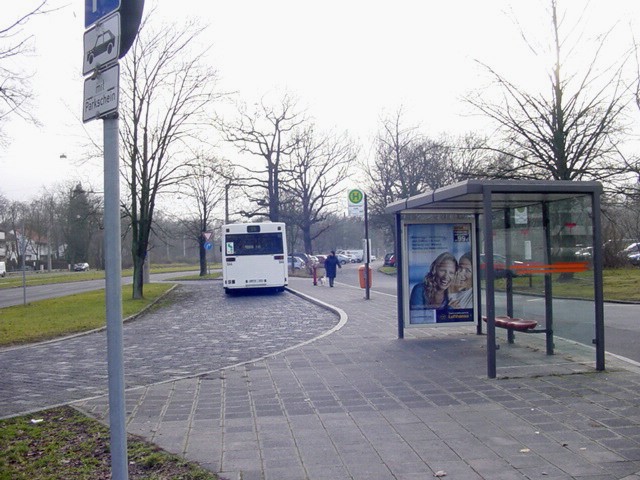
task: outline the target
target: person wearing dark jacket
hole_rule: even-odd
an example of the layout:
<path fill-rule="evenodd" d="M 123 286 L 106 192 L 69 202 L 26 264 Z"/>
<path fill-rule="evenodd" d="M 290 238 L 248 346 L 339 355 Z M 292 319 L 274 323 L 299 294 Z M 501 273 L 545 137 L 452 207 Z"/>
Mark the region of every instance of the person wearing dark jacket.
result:
<path fill-rule="evenodd" d="M 329 283 L 330 287 L 334 287 L 334 280 L 336 276 L 337 268 L 342 268 L 339 261 L 335 254 L 335 251 L 331 251 L 330 255 L 326 258 L 324 262 L 324 266 L 327 278 L 329 279 Z"/>

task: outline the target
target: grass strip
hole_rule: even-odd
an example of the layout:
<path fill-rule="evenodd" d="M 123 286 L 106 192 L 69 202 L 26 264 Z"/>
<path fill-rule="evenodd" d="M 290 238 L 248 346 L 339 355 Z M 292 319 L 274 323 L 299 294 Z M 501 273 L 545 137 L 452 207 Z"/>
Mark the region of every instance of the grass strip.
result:
<path fill-rule="evenodd" d="M 100 290 L 33 302 L 26 305 L 13 306 L 0 309 L 0 346 L 8 346 L 41 341 L 103 327 L 106 323 L 105 290 Z M 173 286 L 168 283 L 152 283 L 145 285 L 144 292 L 145 298 L 135 300 L 131 298 L 131 285 L 124 285 L 122 291 L 123 319 L 142 311 Z"/>
<path fill-rule="evenodd" d="M 84 272 L 68 272 L 64 271 L 46 272 L 25 272 L 25 285 L 32 286 L 45 285 L 59 283 L 70 283 L 91 280 L 105 279 L 105 272 L 102 270 L 92 270 Z M 199 265 L 179 264 L 173 264 L 169 265 L 162 265 L 152 266 L 151 270 L 151 274 L 194 271 L 199 269 Z M 21 273 L 16 274 L 12 274 L 0 279 L 0 289 L 22 287 L 23 283 L 23 278 Z M 122 269 L 122 277 L 131 277 L 133 274 L 133 269 Z M 221 268 L 221 264 L 210 264 L 209 269 L 217 269 Z"/>
<path fill-rule="evenodd" d="M 60 407 L 0 421 L 0 480 L 48 480 L 53 479 L 106 480 L 111 478 L 109 443 L 109 431 L 107 427 L 70 407 Z M 218 476 L 202 468 L 137 437 L 129 435 L 127 442 L 128 451 L 129 479 L 134 480 L 167 480 L 172 479 L 195 480 L 217 480 Z"/>

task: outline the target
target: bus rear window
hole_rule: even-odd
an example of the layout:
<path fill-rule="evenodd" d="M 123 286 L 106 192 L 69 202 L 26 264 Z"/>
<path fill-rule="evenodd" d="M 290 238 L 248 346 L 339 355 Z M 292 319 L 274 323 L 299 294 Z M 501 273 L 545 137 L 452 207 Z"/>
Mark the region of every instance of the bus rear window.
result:
<path fill-rule="evenodd" d="M 272 232 L 274 233 L 238 234 L 227 234 L 225 237 L 225 245 L 226 255 L 233 255 L 237 256 L 250 255 L 258 255 L 283 254 L 283 241 L 281 232 Z"/>

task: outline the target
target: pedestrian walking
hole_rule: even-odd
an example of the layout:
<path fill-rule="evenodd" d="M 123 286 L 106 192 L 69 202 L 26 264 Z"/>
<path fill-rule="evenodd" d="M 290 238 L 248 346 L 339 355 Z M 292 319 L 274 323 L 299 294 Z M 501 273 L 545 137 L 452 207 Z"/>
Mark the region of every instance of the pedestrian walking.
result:
<path fill-rule="evenodd" d="M 337 268 L 342 268 L 339 261 L 335 254 L 335 251 L 331 251 L 329 257 L 328 255 L 324 262 L 325 273 L 326 271 L 326 276 L 329 280 L 329 286 L 332 287 L 334 286 L 334 281 L 337 272 Z"/>

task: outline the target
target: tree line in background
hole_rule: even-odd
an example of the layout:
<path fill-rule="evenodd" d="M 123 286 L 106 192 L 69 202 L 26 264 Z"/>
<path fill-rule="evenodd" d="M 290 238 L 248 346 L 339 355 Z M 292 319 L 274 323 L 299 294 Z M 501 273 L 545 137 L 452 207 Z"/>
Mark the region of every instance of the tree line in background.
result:
<path fill-rule="evenodd" d="M 468 94 L 464 101 L 494 129 L 492 134 L 430 137 L 408 121 L 403 106 L 380 120 L 369 158 L 362 158 L 362 148 L 344 132 L 323 132 L 289 93 L 248 106 L 217 87 L 217 72 L 202 61 L 209 47 L 198 48 L 206 29 L 193 20 L 182 26 L 152 25 L 148 12 L 132 49 L 122 63 L 120 126 L 121 138 L 122 176 L 127 186 L 122 204 L 123 232 L 134 272 L 133 298 L 143 297 L 143 267 L 148 257 L 170 260 L 186 256 L 187 244 L 196 247 L 202 276 L 207 272 L 206 235 L 222 223 L 232 221 L 286 221 L 293 249 L 316 253 L 336 248 L 360 248 L 359 221 L 341 216 L 347 188 L 358 184 L 367 192 L 373 228 L 384 251 L 393 247 L 393 219 L 383 212 L 388 203 L 463 180 L 477 178 L 498 179 L 597 180 L 603 182 L 607 193 L 604 209 L 608 237 L 640 238 L 639 195 L 640 157 L 623 152 L 632 125 L 640 113 L 640 71 L 637 46 L 633 43 L 614 60 L 600 57 L 607 35 L 588 42 L 576 24 L 568 24 L 557 0 L 549 0 L 548 43 L 535 42 L 523 31 L 522 36 L 533 55 L 552 59 L 545 73 L 548 85 L 539 92 L 526 90 L 487 64 L 479 64 L 490 84 Z M 77 185 L 26 203 L 1 201 L 0 222 L 7 232 L 22 228 L 51 242 L 55 253 L 68 262 L 91 260 L 96 266 L 102 264 L 99 196 Z M 569 61 L 576 45 L 592 54 L 589 62 L 571 70 Z M 160 210 L 162 200 L 183 206 L 178 218 Z M 221 145 L 234 154 L 222 153 Z"/>

